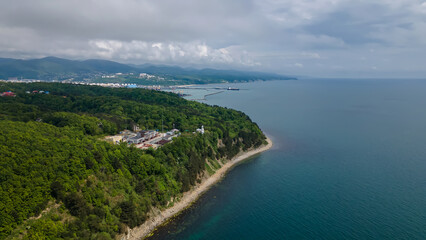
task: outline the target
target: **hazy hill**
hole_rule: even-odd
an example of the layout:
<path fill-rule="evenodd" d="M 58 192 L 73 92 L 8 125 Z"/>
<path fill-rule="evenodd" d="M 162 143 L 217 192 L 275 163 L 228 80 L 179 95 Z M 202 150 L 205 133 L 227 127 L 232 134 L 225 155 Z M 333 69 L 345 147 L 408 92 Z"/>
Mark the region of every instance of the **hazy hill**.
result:
<path fill-rule="evenodd" d="M 7 79 L 11 77 L 26 78 L 26 79 L 59 80 L 74 78 L 75 80 L 90 79 L 99 82 L 105 81 L 128 82 L 143 84 L 151 84 L 156 82 L 147 82 L 136 77 L 140 73 L 146 73 L 157 76 L 163 79 L 161 84 L 165 84 L 173 82 L 173 84 L 192 83 L 202 84 L 207 83 L 234 82 L 243 82 L 257 80 L 267 80 L 278 79 L 283 80 L 296 78 L 270 73 L 238 71 L 232 70 L 204 69 L 184 68 L 174 66 L 152 65 L 148 64 L 140 65 L 129 65 L 106 60 L 96 60 L 94 59 L 81 61 L 77 60 L 71 60 L 53 57 L 45 57 L 47 58 L 25 60 L 5 58 L 0 58 L 0 79 Z M 136 73 L 131 77 L 125 77 L 109 79 L 102 79 L 99 77 L 103 74 L 119 73 Z"/>
<path fill-rule="evenodd" d="M 183 68 L 175 66 L 166 66 L 144 65 L 139 65 L 138 68 L 149 74 L 153 74 L 167 76 L 172 76 L 176 79 L 185 80 L 202 80 L 206 81 L 211 80 L 222 80 L 228 82 L 252 81 L 255 80 L 272 80 L 270 79 L 281 80 L 294 79 L 294 77 L 285 76 L 277 74 L 260 72 L 247 71 L 225 70 L 221 70 L 208 68 L 202 69 L 187 68 Z"/>
<path fill-rule="evenodd" d="M 16 59 L 0 59 L 0 78 L 6 79 L 10 77 L 20 77 L 34 79 L 50 79 L 55 77 L 57 78 L 63 75 L 77 74 L 86 74 L 103 72 L 108 73 L 123 72 L 136 71 L 136 69 L 127 65 L 105 60 L 88 60 L 82 61 L 70 60 L 53 57 L 45 57 L 47 58 L 26 60 Z"/>

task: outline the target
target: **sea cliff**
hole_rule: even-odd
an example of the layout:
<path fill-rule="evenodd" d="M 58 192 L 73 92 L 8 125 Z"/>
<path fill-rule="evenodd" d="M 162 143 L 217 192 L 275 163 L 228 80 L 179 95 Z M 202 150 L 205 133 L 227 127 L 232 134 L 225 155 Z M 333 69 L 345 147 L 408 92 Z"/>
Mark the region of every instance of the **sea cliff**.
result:
<path fill-rule="evenodd" d="M 199 184 L 195 186 L 189 191 L 185 192 L 179 200 L 170 207 L 163 210 L 152 211 L 148 219 L 141 225 L 132 229 L 129 229 L 127 234 L 119 236 L 119 239 L 124 240 L 134 240 L 143 239 L 153 233 L 158 226 L 167 223 L 168 220 L 179 214 L 193 203 L 204 193 L 211 187 L 222 179 L 228 171 L 241 162 L 255 155 L 270 149 L 274 145 L 270 138 L 266 138 L 266 144 L 259 147 L 242 152 L 221 166 L 222 167 L 212 175 L 206 178 Z"/>

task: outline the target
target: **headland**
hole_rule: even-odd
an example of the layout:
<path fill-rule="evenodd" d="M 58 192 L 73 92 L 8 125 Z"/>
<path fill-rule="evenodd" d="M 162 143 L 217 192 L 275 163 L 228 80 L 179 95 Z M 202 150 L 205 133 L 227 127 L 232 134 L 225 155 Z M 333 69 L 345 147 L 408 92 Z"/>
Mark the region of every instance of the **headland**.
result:
<path fill-rule="evenodd" d="M 143 239 L 150 235 L 157 227 L 165 223 L 174 216 L 180 213 L 187 208 L 199 198 L 204 193 L 211 187 L 218 182 L 225 176 L 227 172 L 239 163 L 255 155 L 270 149 L 274 145 L 270 138 L 266 138 L 267 144 L 254 149 L 242 152 L 226 163 L 212 175 L 204 180 L 189 191 L 184 193 L 180 200 L 174 203 L 174 205 L 166 209 L 162 210 L 153 211 L 152 215 L 141 225 L 132 229 L 129 229 L 127 235 L 122 235 L 120 239 L 125 240 L 136 240 Z"/>

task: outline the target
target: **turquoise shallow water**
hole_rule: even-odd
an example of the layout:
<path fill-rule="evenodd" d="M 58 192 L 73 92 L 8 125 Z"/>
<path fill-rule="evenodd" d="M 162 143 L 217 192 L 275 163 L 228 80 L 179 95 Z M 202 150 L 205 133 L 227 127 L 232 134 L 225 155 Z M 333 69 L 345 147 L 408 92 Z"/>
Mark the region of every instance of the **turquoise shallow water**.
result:
<path fill-rule="evenodd" d="M 249 160 L 232 169 L 222 181 L 201 197 L 199 201 L 169 224 L 159 229 L 151 239 L 426 239 L 426 81 L 416 80 L 300 80 L 261 82 L 231 85 L 245 90 L 228 91 L 208 98 L 207 103 L 229 107 L 246 112 L 274 141 L 273 149 Z"/>

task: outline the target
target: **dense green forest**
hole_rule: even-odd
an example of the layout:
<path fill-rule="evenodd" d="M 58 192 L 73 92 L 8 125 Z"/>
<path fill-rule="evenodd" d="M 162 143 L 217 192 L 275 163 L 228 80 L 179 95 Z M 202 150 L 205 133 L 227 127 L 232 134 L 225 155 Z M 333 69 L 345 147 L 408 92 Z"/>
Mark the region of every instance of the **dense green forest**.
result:
<path fill-rule="evenodd" d="M 66 84 L 41 83 L 15 84 L 0 82 L 0 92 L 11 91 L 16 92 L 16 97 L 0 97 L 0 239 L 111 239 L 144 222 L 153 207 L 162 209 L 170 205 L 199 181 L 203 175 L 211 174 L 225 162 L 243 150 L 260 146 L 265 143 L 265 137 L 256 124 L 242 112 L 216 106 L 211 106 L 183 99 L 174 94 L 140 89 L 116 89 Z M 141 150 L 125 143 L 115 145 L 102 141 L 103 137 L 137 125 L 144 129 L 161 129 L 163 121 L 165 131 L 177 127 L 183 134 L 159 149 Z M 206 134 L 193 134 L 194 130 L 203 124 Z M 49 94 L 31 93 L 36 90 L 49 91 Z"/>

